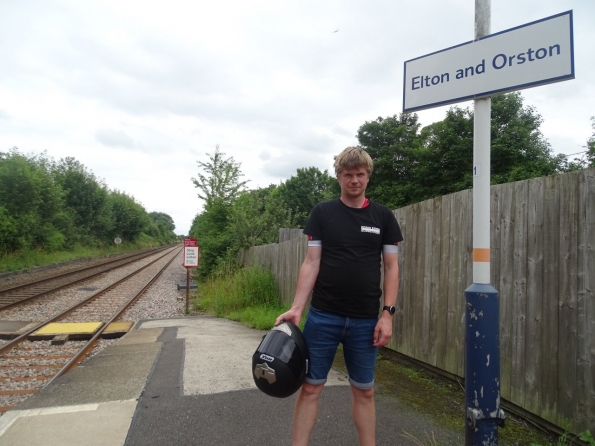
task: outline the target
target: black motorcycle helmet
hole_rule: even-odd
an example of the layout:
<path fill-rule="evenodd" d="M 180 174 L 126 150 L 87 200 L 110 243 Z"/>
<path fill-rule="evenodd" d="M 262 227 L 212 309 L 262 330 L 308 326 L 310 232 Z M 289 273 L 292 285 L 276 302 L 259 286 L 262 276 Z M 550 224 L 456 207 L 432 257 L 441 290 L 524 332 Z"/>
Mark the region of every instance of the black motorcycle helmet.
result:
<path fill-rule="evenodd" d="M 254 382 L 259 389 L 268 395 L 279 398 L 285 398 L 295 393 L 301 386 L 305 379 L 309 364 L 309 354 L 303 335 L 297 326 L 290 322 L 282 322 L 265 335 L 252 357 L 252 369 Z"/>

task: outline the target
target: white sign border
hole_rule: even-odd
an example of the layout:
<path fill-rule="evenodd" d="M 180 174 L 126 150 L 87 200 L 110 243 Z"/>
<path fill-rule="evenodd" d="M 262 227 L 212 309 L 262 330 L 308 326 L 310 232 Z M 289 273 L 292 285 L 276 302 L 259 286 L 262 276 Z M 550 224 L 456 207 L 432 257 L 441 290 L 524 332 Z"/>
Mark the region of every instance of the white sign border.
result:
<path fill-rule="evenodd" d="M 403 81 L 403 98 L 402 113 L 409 113 L 422 110 L 484 97 L 494 94 L 530 88 L 537 86 L 573 79 L 575 78 L 574 47 L 573 10 L 569 10 L 561 13 L 492 34 L 479 39 L 466 42 L 457 45 L 408 60 L 404 62 Z M 413 107 L 405 108 L 406 100 L 407 63 L 460 47 L 471 44 L 475 42 L 493 37 L 542 22 L 563 16 L 569 14 L 570 25 L 571 72 L 570 74 L 523 84 L 521 84 L 499 89 L 486 91 L 474 94 Z"/>
<path fill-rule="evenodd" d="M 183 267 L 188 268 L 196 268 L 199 266 L 200 260 L 200 247 L 198 246 L 184 246 L 183 259 Z M 195 248 L 196 250 L 196 264 L 192 263 L 192 264 L 187 263 L 188 258 L 187 257 L 187 253 L 189 248 L 194 250 Z"/>

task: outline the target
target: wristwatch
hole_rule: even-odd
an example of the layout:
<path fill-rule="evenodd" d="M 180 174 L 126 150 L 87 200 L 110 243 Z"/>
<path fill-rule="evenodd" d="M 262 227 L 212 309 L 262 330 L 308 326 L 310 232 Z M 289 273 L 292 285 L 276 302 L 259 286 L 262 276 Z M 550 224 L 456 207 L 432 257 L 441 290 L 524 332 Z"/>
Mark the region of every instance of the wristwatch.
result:
<path fill-rule="evenodd" d="M 388 311 L 391 316 L 395 314 L 396 310 L 397 309 L 393 306 L 383 306 L 383 311 Z"/>

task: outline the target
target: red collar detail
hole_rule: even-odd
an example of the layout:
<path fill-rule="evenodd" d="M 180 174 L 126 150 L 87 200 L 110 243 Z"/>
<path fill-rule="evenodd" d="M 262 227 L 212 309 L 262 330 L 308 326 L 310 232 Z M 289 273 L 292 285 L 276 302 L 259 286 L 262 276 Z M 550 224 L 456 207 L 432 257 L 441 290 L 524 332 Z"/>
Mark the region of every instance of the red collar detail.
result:
<path fill-rule="evenodd" d="M 366 208 L 370 203 L 369 199 L 367 198 L 365 198 L 364 202 L 361 208 Z"/>

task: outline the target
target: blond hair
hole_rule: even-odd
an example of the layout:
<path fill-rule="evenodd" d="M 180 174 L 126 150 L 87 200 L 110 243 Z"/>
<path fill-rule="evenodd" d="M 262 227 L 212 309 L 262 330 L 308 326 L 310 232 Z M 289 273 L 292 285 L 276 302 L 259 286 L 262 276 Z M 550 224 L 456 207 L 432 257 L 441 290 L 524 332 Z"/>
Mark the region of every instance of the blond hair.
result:
<path fill-rule="evenodd" d="M 337 178 L 343 169 L 356 169 L 360 167 L 365 167 L 369 176 L 371 176 L 373 169 L 373 161 L 367 152 L 359 146 L 354 147 L 348 147 L 341 152 L 335 159 L 334 163 L 334 167 Z"/>

